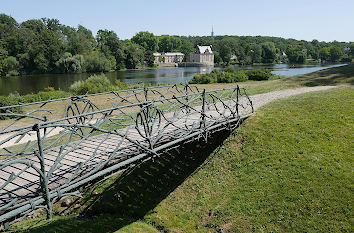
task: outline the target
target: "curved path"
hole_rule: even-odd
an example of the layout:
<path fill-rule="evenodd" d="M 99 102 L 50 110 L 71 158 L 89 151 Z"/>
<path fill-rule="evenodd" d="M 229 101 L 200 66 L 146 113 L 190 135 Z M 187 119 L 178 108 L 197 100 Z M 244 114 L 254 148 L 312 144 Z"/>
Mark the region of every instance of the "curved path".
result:
<path fill-rule="evenodd" d="M 252 100 L 255 112 L 258 108 L 259 108 L 266 104 L 267 104 L 275 100 L 288 97 L 299 94 L 311 92 L 316 91 L 326 90 L 336 88 L 343 87 L 347 87 L 350 85 L 340 85 L 336 86 L 325 86 L 307 87 L 292 89 L 287 89 L 278 91 L 274 91 L 262 94 L 258 94 L 256 95 L 250 96 L 251 101 Z"/>

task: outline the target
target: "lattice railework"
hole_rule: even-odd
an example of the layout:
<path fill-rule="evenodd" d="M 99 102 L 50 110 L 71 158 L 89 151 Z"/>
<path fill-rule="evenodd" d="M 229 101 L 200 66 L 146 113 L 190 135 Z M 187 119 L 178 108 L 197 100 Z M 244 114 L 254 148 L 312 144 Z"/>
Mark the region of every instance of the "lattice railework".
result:
<path fill-rule="evenodd" d="M 17 217 L 21 219 L 27 216 L 33 210 L 43 208 L 47 210 L 47 219 L 51 218 L 53 204 L 64 196 L 79 195 L 74 191 L 79 187 L 105 175 L 141 160 L 156 156 L 163 151 L 183 141 L 196 139 L 202 137 L 206 140 L 209 134 L 218 130 L 235 128 L 241 120 L 253 113 L 253 106 L 244 89 L 238 87 L 211 91 L 199 90 L 196 86 L 184 85 L 173 85 L 160 87 L 121 91 L 82 96 L 0 108 L 0 118 L 11 118 L 0 121 L 0 221 L 6 225 Z"/>

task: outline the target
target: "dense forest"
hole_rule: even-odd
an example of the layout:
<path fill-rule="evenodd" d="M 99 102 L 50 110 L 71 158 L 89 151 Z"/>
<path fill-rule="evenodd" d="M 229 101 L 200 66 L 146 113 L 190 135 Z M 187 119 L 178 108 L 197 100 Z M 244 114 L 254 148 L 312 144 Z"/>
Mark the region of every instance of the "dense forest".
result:
<path fill-rule="evenodd" d="M 156 36 L 152 33 L 144 31 L 138 33 L 129 40 L 120 40 L 115 31 L 101 30 L 94 36 L 90 30 L 81 25 L 75 28 L 61 24 L 59 20 L 45 18 L 28 20 L 19 24 L 13 17 L 0 13 L 0 76 L 41 73 L 68 73 L 97 72 L 155 66 L 153 52 L 170 52 L 177 51 L 187 54 L 194 51 L 196 45 L 212 45 L 215 55 L 215 61 L 217 65 L 241 64 L 242 65 L 262 63 L 308 63 L 331 62 L 347 62 L 352 60 L 354 55 L 354 43 L 348 43 L 335 41 L 328 43 L 315 40 L 309 41 L 273 37 L 253 36 L 172 36 L 166 35 Z"/>

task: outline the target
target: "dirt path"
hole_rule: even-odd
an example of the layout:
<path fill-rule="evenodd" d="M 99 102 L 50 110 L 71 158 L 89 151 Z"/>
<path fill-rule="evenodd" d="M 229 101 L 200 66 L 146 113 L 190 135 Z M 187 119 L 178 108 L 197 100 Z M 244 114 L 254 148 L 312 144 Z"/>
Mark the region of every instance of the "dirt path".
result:
<path fill-rule="evenodd" d="M 251 101 L 252 100 L 255 111 L 259 108 L 275 100 L 288 97 L 299 94 L 307 93 L 309 92 L 326 90 L 335 88 L 344 87 L 347 85 L 339 85 L 337 86 L 325 86 L 307 87 L 292 89 L 288 89 L 277 91 L 269 92 L 267 93 L 250 96 Z"/>

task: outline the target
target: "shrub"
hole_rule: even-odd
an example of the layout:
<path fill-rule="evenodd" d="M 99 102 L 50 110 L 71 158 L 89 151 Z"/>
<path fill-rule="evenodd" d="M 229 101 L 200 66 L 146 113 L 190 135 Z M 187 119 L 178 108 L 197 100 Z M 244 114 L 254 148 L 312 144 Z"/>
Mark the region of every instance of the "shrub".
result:
<path fill-rule="evenodd" d="M 19 97 L 21 97 L 17 94 L 11 94 L 8 96 L 0 96 L 0 107 L 16 105 L 19 103 Z M 13 107 L 15 108 L 0 109 L 0 114 L 6 113 L 9 114 L 8 110 L 9 111 L 16 114 L 21 114 L 23 113 L 23 109 L 20 107 Z M 6 120 L 4 119 L 15 118 L 13 117 L 4 115 L 0 115 L 0 120 Z"/>
<path fill-rule="evenodd" d="M 189 82 L 189 83 L 194 84 L 203 84 L 214 83 L 218 80 L 216 80 L 214 75 L 210 74 L 195 74 L 193 78 Z"/>
<path fill-rule="evenodd" d="M 49 87 L 44 88 L 45 93 L 46 92 L 55 91 L 54 87 L 47 86 Z"/>
<path fill-rule="evenodd" d="M 19 101 L 22 103 L 29 103 L 43 101 L 47 100 L 64 98 L 69 96 L 71 94 L 62 91 L 58 91 L 54 90 L 55 91 L 41 91 L 36 94 L 29 94 L 22 96 L 19 97 Z"/>
<path fill-rule="evenodd" d="M 218 83 L 230 83 L 239 82 L 243 82 L 248 80 L 248 77 L 245 72 L 241 71 L 237 71 L 233 72 L 222 72 L 218 75 L 217 80 Z"/>
<path fill-rule="evenodd" d="M 129 83 L 121 82 L 120 80 L 116 80 L 115 82 L 116 86 L 114 86 L 115 91 L 116 90 L 120 90 L 135 89 L 146 87 L 149 87 L 153 85 L 151 83 L 143 82 L 139 82 Z M 159 83 L 158 85 L 160 85 Z"/>
<path fill-rule="evenodd" d="M 7 77 L 10 76 L 18 76 L 21 74 L 16 70 L 12 70 L 8 71 L 6 75 Z"/>
<path fill-rule="evenodd" d="M 109 91 L 113 89 L 113 86 L 106 76 L 103 74 L 99 74 L 101 75 L 94 75 L 90 76 L 87 80 L 83 81 L 78 81 L 74 83 L 70 86 L 70 90 L 74 92 L 74 93 L 78 95 L 91 94 Z"/>
<path fill-rule="evenodd" d="M 117 80 L 115 81 L 115 85 L 116 85 L 114 89 L 121 90 L 129 89 L 129 84 L 124 82 L 119 81 L 121 80 Z"/>
<path fill-rule="evenodd" d="M 233 69 L 230 73 L 230 71 L 226 71 L 214 70 L 212 72 L 208 74 L 198 74 L 194 75 L 193 79 L 189 81 L 189 83 L 194 84 L 198 84 L 219 83 L 227 83 L 240 82 L 247 81 L 248 77 L 244 71 L 240 71 L 236 70 Z"/>
<path fill-rule="evenodd" d="M 224 69 L 225 72 L 234 72 L 237 70 L 233 67 L 235 66 L 230 66 L 232 65 L 228 66 L 225 68 Z"/>
<path fill-rule="evenodd" d="M 70 94 L 66 92 L 61 91 L 57 91 L 52 88 L 49 87 L 47 91 L 43 91 L 39 92 L 36 94 L 29 94 L 22 96 L 21 97 L 18 93 L 16 94 L 11 94 L 8 96 L 0 96 L 0 107 L 8 106 L 17 105 L 20 103 L 29 103 L 43 101 L 53 99 L 57 99 L 66 97 L 70 96 Z M 9 108 L 5 110 L 3 109 L 0 110 L 0 113 L 6 113 L 6 110 L 9 110 L 14 113 L 18 114 L 22 114 L 24 112 L 23 111 L 22 107 L 15 107 L 13 108 Z M 8 119 L 14 117 L 8 116 L 1 116 L 0 114 L 0 120 Z"/>
<path fill-rule="evenodd" d="M 270 79 L 273 75 L 269 69 L 250 69 L 252 70 L 247 70 L 246 73 L 248 77 L 249 80 L 255 80 L 257 81 L 266 80 Z"/>

